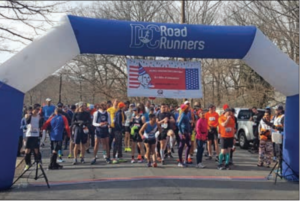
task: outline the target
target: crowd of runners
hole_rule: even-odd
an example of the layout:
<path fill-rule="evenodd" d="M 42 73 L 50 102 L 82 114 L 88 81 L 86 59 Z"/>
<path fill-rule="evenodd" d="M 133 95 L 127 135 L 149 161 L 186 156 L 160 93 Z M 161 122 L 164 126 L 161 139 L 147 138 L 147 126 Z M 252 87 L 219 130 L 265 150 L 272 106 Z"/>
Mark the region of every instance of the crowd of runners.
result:
<path fill-rule="evenodd" d="M 233 164 L 233 153 L 235 149 L 235 134 L 238 127 L 234 109 L 225 104 L 221 115 L 216 112 L 216 107 L 212 104 L 208 106 L 208 110 L 203 110 L 197 102 L 192 108 L 188 100 L 179 106 L 170 105 L 162 103 L 158 106 L 153 104 L 149 101 L 142 103 L 121 102 L 117 99 L 93 105 L 80 102 L 69 106 L 59 103 L 55 106 L 51 104 L 51 99 L 47 97 L 45 106 L 37 104 L 25 109 L 21 123 L 18 156 L 25 155 L 26 171 L 31 164 L 31 154 L 33 153 L 35 161 L 42 161 L 40 147 L 45 147 L 45 140 L 49 137 L 51 148 L 50 164 L 47 169 L 59 169 L 64 167 L 57 163 L 64 162 L 62 155 L 62 150 L 69 150 L 68 158 L 73 160 L 73 165 L 80 163 L 85 163 L 85 154 L 90 152 L 89 147 L 93 147 L 93 159 L 88 163 L 95 165 L 101 158 L 97 156 L 100 144 L 102 145 L 104 161 L 109 164 L 115 164 L 128 161 L 123 156 L 123 152 L 131 153 L 131 163 L 147 163 L 147 167 L 157 167 L 160 162 L 161 166 L 166 164 L 165 158 L 173 158 L 172 154 L 178 149 L 178 167 L 186 167 L 194 162 L 198 168 L 206 167 L 202 162 L 203 156 L 207 156 L 207 160 L 214 160 L 218 162 L 217 170 L 229 170 Z M 258 131 L 260 139 L 259 146 L 259 160 L 257 166 L 263 166 L 264 162 L 270 167 L 273 145 L 271 139 L 271 131 L 276 130 L 282 132 L 284 120 L 283 107 L 279 106 L 276 110 L 275 116 L 271 117 L 271 111 L 266 109 L 264 116 L 260 118 Z M 258 118 L 255 112 L 256 108 L 253 108 L 253 116 L 256 122 Z"/>

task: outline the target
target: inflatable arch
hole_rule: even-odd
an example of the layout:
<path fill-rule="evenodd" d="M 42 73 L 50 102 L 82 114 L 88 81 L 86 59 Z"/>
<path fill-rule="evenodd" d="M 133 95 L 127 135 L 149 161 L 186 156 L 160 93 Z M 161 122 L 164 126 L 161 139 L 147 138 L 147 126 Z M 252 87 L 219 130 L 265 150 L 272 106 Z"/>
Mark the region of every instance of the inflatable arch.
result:
<path fill-rule="evenodd" d="M 284 141 L 284 158 L 298 174 L 299 170 L 299 102 L 298 79 L 298 65 L 266 38 L 260 30 L 253 26 L 214 26 L 158 23 L 136 22 L 87 18 L 75 16 L 65 16 L 59 25 L 55 27 L 43 36 L 34 40 L 33 42 L 0 66 L 0 103 L 2 107 L 0 119 L 0 149 L 2 156 L 0 170 L 0 189 L 10 188 L 13 181 L 20 124 L 24 94 L 79 54 L 103 54 L 145 56 L 179 57 L 194 58 L 208 58 L 241 59 L 252 68 L 275 88 L 287 97 L 286 106 L 285 132 Z M 291 171 L 283 164 L 284 174 L 288 175 Z"/>

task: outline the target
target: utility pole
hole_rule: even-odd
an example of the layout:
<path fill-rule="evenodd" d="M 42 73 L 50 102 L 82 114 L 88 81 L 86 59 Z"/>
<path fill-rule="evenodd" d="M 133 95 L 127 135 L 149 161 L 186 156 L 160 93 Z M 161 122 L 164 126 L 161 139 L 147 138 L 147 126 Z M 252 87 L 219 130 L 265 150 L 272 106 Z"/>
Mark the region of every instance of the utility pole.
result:
<path fill-rule="evenodd" d="M 59 103 L 61 103 L 61 97 L 62 83 L 62 73 L 60 74 L 60 78 L 59 91 Z"/>

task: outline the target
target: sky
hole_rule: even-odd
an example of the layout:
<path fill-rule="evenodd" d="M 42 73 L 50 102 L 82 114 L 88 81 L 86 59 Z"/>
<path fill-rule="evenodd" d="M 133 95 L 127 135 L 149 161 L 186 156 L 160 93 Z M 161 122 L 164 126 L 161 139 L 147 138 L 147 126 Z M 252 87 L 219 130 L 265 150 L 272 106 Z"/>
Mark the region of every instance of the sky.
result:
<path fill-rule="evenodd" d="M 0 18 L 0 25 L 3 26 L 12 28 L 16 30 L 17 32 L 22 33 L 27 33 L 32 36 L 37 37 L 40 35 L 42 35 L 47 32 L 40 31 L 37 35 L 30 27 L 24 25 L 24 24 L 13 21 L 8 19 Z M 8 41 L 4 44 L 7 46 L 13 49 L 17 52 L 23 49 L 26 45 L 30 43 L 30 41 L 25 40 L 21 40 L 27 44 L 24 44 Z M 87 5 L 91 3 L 90 1 L 70 1 L 63 5 L 69 8 L 75 8 L 79 5 Z M 52 26 L 49 24 L 40 21 L 38 21 L 44 19 L 40 17 L 36 17 L 30 21 L 32 24 L 39 25 L 43 26 L 46 30 L 50 30 Z M 17 53 L 1 52 L 0 53 L 0 64 L 4 63 L 7 60 Z M 62 16 L 66 15 L 66 13 L 62 12 L 64 13 L 59 13 L 51 14 L 50 18 L 54 21 L 53 24 L 58 23 Z M 57 1 L 48 1 L 46 2 L 39 2 L 45 4 L 50 4 L 57 3 Z M 10 11 L 6 13 L 8 16 Z"/>

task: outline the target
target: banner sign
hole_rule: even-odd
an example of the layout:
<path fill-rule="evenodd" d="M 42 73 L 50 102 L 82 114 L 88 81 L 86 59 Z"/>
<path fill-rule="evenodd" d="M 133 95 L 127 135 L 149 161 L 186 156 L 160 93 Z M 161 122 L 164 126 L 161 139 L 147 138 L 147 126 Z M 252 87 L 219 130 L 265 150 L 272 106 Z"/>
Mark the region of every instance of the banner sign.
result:
<path fill-rule="evenodd" d="M 180 61 L 160 60 L 151 60 L 131 59 L 127 59 L 128 85 L 127 91 L 128 97 L 147 97 L 170 98 L 202 98 L 201 77 L 201 62 L 184 62 Z"/>

